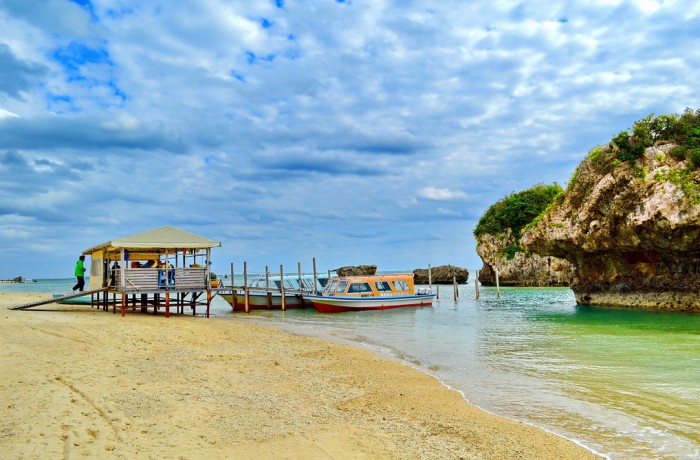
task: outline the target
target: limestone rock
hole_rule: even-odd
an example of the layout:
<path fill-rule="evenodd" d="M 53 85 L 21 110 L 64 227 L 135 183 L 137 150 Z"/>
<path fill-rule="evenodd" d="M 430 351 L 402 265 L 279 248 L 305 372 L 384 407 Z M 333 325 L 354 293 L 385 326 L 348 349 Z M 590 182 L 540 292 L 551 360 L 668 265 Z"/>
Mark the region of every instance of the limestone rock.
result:
<path fill-rule="evenodd" d="M 453 276 L 459 284 L 465 283 L 468 279 L 469 274 L 468 269 L 450 265 L 442 265 L 444 266 L 432 267 L 431 270 L 432 284 L 453 284 Z M 415 269 L 413 271 L 415 284 L 429 284 L 428 269 Z"/>
<path fill-rule="evenodd" d="M 338 268 L 334 270 L 339 276 L 352 276 L 373 275 L 376 273 L 377 267 L 376 265 L 360 265 L 356 266 L 346 266 Z"/>
<path fill-rule="evenodd" d="M 685 163 L 672 158 L 668 153 L 672 144 L 650 146 L 636 165 L 615 160 L 615 152 L 610 144 L 598 149 L 580 164 L 561 202 L 551 208 L 536 224 L 525 231 L 521 240 L 528 251 L 563 258 L 576 266 L 576 276 L 572 286 L 578 303 L 608 306 L 700 311 L 700 206 L 696 195 L 700 181 L 700 173 L 695 169 L 687 169 Z"/>
<path fill-rule="evenodd" d="M 499 285 L 506 286 L 542 287 L 551 286 L 570 286 L 574 277 L 574 266 L 565 260 L 549 256 L 542 256 L 528 252 L 520 247 L 520 241 L 516 241 L 510 229 L 499 235 L 484 234 L 477 237 L 477 252 L 483 262 L 483 266 L 478 275 L 479 281 L 482 285 L 493 287 L 496 283 L 495 270 L 498 269 L 499 279 Z"/>

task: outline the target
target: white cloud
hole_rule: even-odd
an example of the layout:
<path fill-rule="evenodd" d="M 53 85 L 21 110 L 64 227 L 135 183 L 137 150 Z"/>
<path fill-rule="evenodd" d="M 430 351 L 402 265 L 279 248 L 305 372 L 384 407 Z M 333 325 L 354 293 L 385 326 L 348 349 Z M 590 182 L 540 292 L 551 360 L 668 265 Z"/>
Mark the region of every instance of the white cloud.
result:
<path fill-rule="evenodd" d="M 443 226 L 460 230 L 443 239 L 446 247 L 469 240 L 469 224 L 496 200 L 537 183 L 565 182 L 586 151 L 650 113 L 667 113 L 700 106 L 694 70 L 700 66 L 695 21 L 700 8 L 671 2 L 606 0 L 586 3 L 498 1 L 448 2 L 382 0 L 365 3 L 288 2 L 280 9 L 272 2 L 206 0 L 170 2 L 160 6 L 135 0 L 92 2 L 92 12 L 72 2 L 46 1 L 0 1 L 0 61 L 9 74 L 0 76 L 0 167 L 4 175 L 0 216 L 17 215 L 33 222 L 11 224 L 7 241 L 29 251 L 14 235 L 34 232 L 37 246 L 59 244 L 71 254 L 112 237 L 171 223 L 223 241 L 223 264 L 264 253 L 267 264 L 292 263 L 323 246 L 329 264 L 343 265 L 359 252 L 382 258 L 379 246 L 397 227 L 406 226 L 405 242 L 422 238 L 425 229 Z M 473 252 L 446 262 L 477 267 Z M 355 237 L 377 234 L 357 247 Z M 71 232 L 69 242 L 50 238 Z M 76 224 L 86 231 L 72 236 Z"/>
<path fill-rule="evenodd" d="M 0 108 L 0 120 L 2 120 L 4 118 L 19 118 L 19 115 L 4 109 Z"/>
<path fill-rule="evenodd" d="M 429 200 L 438 201 L 444 201 L 461 200 L 467 197 L 465 193 L 461 191 L 453 191 L 448 189 L 431 187 L 427 187 L 418 191 L 418 196 Z"/>

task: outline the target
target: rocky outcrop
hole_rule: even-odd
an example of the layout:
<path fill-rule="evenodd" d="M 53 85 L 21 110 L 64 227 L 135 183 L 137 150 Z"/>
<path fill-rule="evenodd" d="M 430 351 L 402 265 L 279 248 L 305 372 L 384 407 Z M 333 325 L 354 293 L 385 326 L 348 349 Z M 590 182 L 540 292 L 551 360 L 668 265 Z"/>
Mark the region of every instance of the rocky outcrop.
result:
<path fill-rule="evenodd" d="M 373 275 L 376 273 L 377 267 L 376 265 L 360 265 L 356 266 L 346 266 L 338 268 L 334 270 L 338 276 L 354 276 Z"/>
<path fill-rule="evenodd" d="M 453 284 L 454 280 L 459 284 L 465 283 L 468 279 L 469 275 L 468 269 L 450 265 L 442 265 L 444 266 L 432 267 L 430 271 L 430 277 L 432 280 L 432 284 Z M 429 284 L 429 280 L 428 269 L 415 269 L 413 271 L 415 284 Z"/>
<path fill-rule="evenodd" d="M 495 269 L 498 269 L 499 285 L 505 286 L 543 287 L 552 286 L 570 286 L 574 277 L 574 266 L 567 261 L 556 257 L 533 254 L 520 247 L 520 240 L 516 241 L 511 230 L 507 230 L 499 235 L 484 234 L 477 236 L 477 252 L 483 262 L 483 266 L 478 275 L 479 282 L 487 287 L 496 285 Z"/>
<path fill-rule="evenodd" d="M 668 154 L 672 145 L 649 146 L 635 162 L 616 160 L 616 148 L 610 145 L 592 150 L 588 157 L 579 165 L 563 198 L 536 223 L 524 232 L 521 240 L 528 251 L 566 259 L 576 267 L 576 276 L 572 286 L 578 303 L 620 307 L 631 307 L 670 310 L 700 311 L 700 208 L 698 196 L 700 173 Z"/>

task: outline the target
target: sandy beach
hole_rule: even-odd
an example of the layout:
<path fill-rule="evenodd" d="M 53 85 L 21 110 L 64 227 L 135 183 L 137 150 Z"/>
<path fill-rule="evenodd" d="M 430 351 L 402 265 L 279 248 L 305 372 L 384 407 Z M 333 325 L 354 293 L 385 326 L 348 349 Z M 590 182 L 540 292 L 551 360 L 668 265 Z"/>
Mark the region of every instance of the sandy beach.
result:
<path fill-rule="evenodd" d="M 313 338 L 296 336 L 274 328 L 243 321 L 130 313 L 125 318 L 88 307 L 51 304 L 26 311 L 12 311 L 5 308 L 43 298 L 46 294 L 0 293 L 0 389 L 1 393 L 0 442 L 3 458 L 147 458 L 396 459 L 432 458 L 525 459 L 576 459 L 599 458 L 573 442 L 528 425 L 485 413 L 466 402 L 459 393 L 447 389 L 434 378 L 401 363 L 382 358 L 366 350 Z"/>

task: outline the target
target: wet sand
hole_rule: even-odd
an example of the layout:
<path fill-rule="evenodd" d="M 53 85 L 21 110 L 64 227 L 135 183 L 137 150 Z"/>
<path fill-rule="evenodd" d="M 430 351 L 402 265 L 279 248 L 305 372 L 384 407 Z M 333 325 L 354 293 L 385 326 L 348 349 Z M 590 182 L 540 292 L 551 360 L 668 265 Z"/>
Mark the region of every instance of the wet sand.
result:
<path fill-rule="evenodd" d="M 103 458 L 378 459 L 451 458 L 498 459 L 578 459 L 599 458 L 577 444 L 532 426 L 488 414 L 465 402 L 461 395 L 444 387 L 434 378 L 401 363 L 382 358 L 366 350 L 313 338 L 296 336 L 271 327 L 244 321 L 129 313 L 124 317 L 85 306 L 51 304 L 24 311 L 12 311 L 5 308 L 47 297 L 43 294 L 0 293 L 0 444 L 3 458 Z"/>

